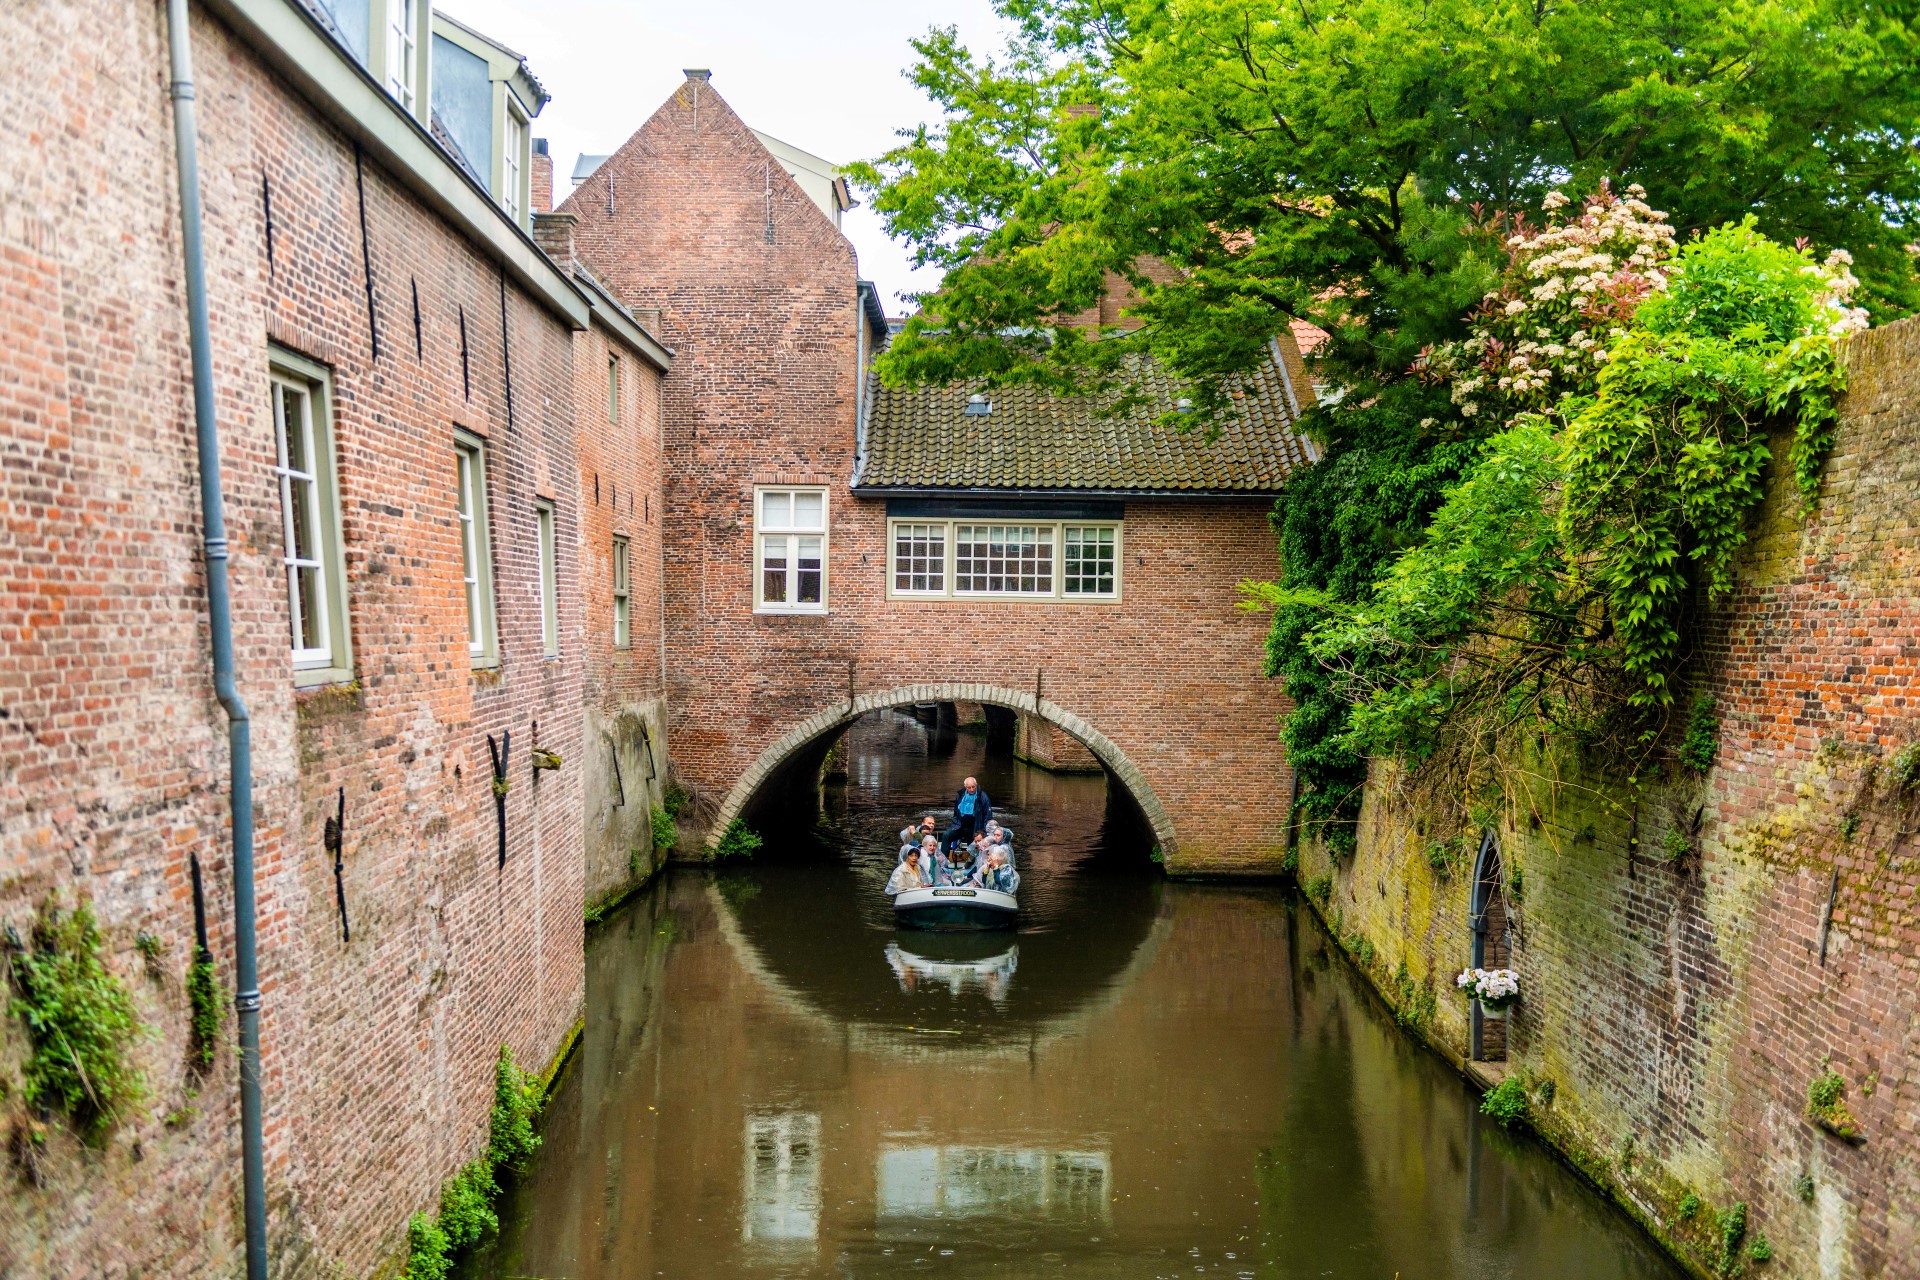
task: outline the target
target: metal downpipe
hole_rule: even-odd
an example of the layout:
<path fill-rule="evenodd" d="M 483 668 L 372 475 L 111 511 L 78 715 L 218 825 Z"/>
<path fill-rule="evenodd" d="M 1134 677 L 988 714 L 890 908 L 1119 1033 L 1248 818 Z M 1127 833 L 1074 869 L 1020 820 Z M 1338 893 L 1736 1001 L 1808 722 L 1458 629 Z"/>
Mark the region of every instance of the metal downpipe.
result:
<path fill-rule="evenodd" d="M 187 0 L 167 0 L 171 100 L 173 107 L 204 538 L 204 560 L 215 693 L 229 720 L 231 821 L 233 845 L 236 1005 L 239 1043 L 245 1235 L 248 1280 L 265 1280 L 267 1272 L 259 1027 L 261 1000 L 258 985 L 249 713 L 235 685 L 228 566 L 207 299 Z"/>

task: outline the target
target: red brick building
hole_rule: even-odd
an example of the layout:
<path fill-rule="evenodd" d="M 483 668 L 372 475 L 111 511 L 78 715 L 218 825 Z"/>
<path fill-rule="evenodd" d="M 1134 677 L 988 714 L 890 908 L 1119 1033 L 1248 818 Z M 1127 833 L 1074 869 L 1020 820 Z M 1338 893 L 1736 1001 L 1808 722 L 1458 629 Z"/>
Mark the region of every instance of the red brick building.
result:
<path fill-rule="evenodd" d="M 240 691 L 252 710 L 269 1237 L 280 1275 L 366 1274 L 403 1248 L 406 1220 L 484 1140 L 498 1048 L 543 1068 L 566 1041 L 582 1005 L 582 878 L 592 850 L 628 838 L 623 819 L 594 806 L 609 731 L 659 699 L 657 383 L 668 353 L 577 264 L 544 256 L 529 234 L 525 128 L 538 101 L 499 99 L 498 165 L 461 164 L 433 107 L 426 0 L 301 5 L 284 0 L 221 0 L 191 7 L 199 150 Z M 89 900 L 147 1036 L 131 1047 L 147 1089 L 96 1153 L 21 1098 L 28 1043 L 11 1017 L 0 1050 L 0 1126 L 21 1158 L 0 1198 L 0 1275 L 235 1275 L 241 1238 L 235 1068 L 226 1050 L 204 1076 L 188 1070 L 184 973 L 195 943 L 190 858 L 202 865 L 215 965 L 233 991 L 226 723 L 211 694 L 165 11 L 143 0 L 8 7 L 0 31 L 23 74 L 9 81 L 0 249 L 8 299 L 0 440 L 0 918 L 23 934 L 43 906 Z M 634 634 L 614 636 L 614 538 L 624 539 Z M 497 821 L 489 744 L 508 737 L 504 841 Z M 324 823 L 345 814 L 338 886 Z M 531 769 L 535 745 L 559 756 L 558 770 Z M 522 92 L 482 74 L 478 94 Z"/>
<path fill-rule="evenodd" d="M 1304 372 L 1290 343 L 1251 385 L 1217 444 L 1152 424 L 1179 396 L 1162 378 L 1150 409 L 1111 419 L 1094 403 L 1010 391 L 971 405 L 969 388 L 887 390 L 870 373 L 871 358 L 887 333 L 881 308 L 834 223 L 698 71 L 564 202 L 579 245 L 633 305 L 658 309 L 677 361 L 664 383 L 667 654 L 675 766 L 694 792 L 706 841 L 715 841 L 771 772 L 869 709 L 931 699 L 991 702 L 1051 721 L 1085 743 L 1138 800 L 1174 870 L 1219 873 L 1272 871 L 1283 849 L 1291 779 L 1276 738 L 1282 695 L 1260 675 L 1262 620 L 1236 610 L 1236 583 L 1276 571 L 1266 513 L 1285 473 L 1308 456 L 1292 425 Z"/>

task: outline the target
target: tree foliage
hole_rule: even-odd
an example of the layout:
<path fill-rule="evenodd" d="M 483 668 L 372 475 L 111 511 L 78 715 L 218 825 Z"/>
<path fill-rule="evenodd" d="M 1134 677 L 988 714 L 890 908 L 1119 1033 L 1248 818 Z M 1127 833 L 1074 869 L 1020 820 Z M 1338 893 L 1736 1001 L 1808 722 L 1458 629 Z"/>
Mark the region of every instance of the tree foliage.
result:
<path fill-rule="evenodd" d="M 1804 486 L 1815 477 L 1836 365 L 1810 341 L 1796 353 L 1713 328 L 1710 315 L 1632 322 L 1653 282 L 1614 279 L 1579 302 L 1612 307 L 1584 336 L 1589 359 L 1629 327 L 1638 335 L 1605 397 L 1579 423 L 1517 424 L 1518 413 L 1554 409 L 1569 389 L 1594 401 L 1597 360 L 1572 379 L 1538 339 L 1484 311 L 1489 291 L 1506 307 L 1541 281 L 1517 279 L 1510 241 L 1552 192 L 1639 188 L 1642 207 L 1667 210 L 1674 244 L 1752 215 L 1746 244 L 1853 250 L 1866 307 L 1880 320 L 1920 307 L 1911 231 L 1920 195 L 1920 49 L 1913 5 L 1844 0 L 1292 0 L 995 0 L 1017 31 L 1001 57 L 982 57 L 945 29 L 927 35 L 911 75 L 940 113 L 854 175 L 919 262 L 946 270 L 939 294 L 879 359 L 888 381 L 1034 382 L 1063 389 L 1125 384 L 1132 354 L 1145 351 L 1193 385 L 1197 411 L 1168 427 L 1203 425 L 1295 319 L 1326 331 L 1312 370 L 1330 397 L 1306 415 L 1322 459 L 1290 481 L 1275 513 L 1283 577 L 1258 591 L 1275 607 L 1266 660 L 1296 706 L 1284 732 L 1307 810 L 1339 846 L 1378 736 L 1427 745 L 1472 645 L 1315 653 L 1309 635 L 1363 605 L 1484 452 L 1489 460 L 1473 491 L 1512 505 L 1532 476 L 1542 504 L 1512 526 L 1514 563 L 1478 565 L 1481 604 L 1497 598 L 1535 669 L 1501 667 L 1480 705 L 1516 716 L 1554 707 L 1531 693 L 1570 673 L 1598 681 L 1592 646 L 1624 629 L 1633 670 L 1605 696 L 1663 703 L 1688 582 L 1718 583 L 1765 451 L 1759 420 L 1780 411 L 1802 414 L 1791 460 Z M 1117 275 L 1141 295 L 1126 331 L 1097 333 L 1063 322 L 1091 308 Z M 1462 371 L 1524 354 L 1540 383 L 1460 395 Z M 1356 735 L 1349 708 L 1378 681 L 1395 690 Z M 1449 536 L 1490 538 L 1501 531 L 1458 510 Z M 1403 605 L 1419 600 L 1415 562 L 1392 574 Z M 1433 607 L 1463 607 L 1465 587 L 1434 582 Z M 1669 463 L 1700 483 L 1697 497 L 1677 503 Z M 1492 593 L 1502 575 L 1537 607 L 1541 616 Z M 1729 270 L 1759 259 L 1716 246 Z M 1568 449 L 1588 460 L 1567 490 Z M 1476 335 L 1507 346 L 1469 351 Z"/>

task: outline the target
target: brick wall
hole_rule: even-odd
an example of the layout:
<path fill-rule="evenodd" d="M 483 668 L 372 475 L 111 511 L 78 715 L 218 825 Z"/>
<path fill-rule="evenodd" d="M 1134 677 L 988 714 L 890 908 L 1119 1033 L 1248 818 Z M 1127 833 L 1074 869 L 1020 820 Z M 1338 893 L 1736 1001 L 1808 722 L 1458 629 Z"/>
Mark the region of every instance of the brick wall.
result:
<path fill-rule="evenodd" d="M 1510 1023 L 1509 1067 L 1555 1085 L 1551 1103 L 1534 1094 L 1543 1129 L 1704 1274 L 1718 1262 L 1718 1229 L 1709 1211 L 1683 1220 L 1678 1205 L 1690 1191 L 1714 1209 L 1747 1202 L 1751 1228 L 1774 1245 L 1773 1274 L 1797 1277 L 1916 1277 L 1920 1267 L 1920 990 L 1915 798 L 1893 779 L 1893 758 L 1920 735 L 1911 689 L 1920 673 L 1920 519 L 1913 499 L 1920 476 L 1920 323 L 1907 321 L 1855 339 L 1844 417 L 1813 515 L 1803 519 L 1790 474 L 1775 474 L 1740 569 L 1740 587 L 1709 623 L 1705 683 L 1721 716 L 1719 757 L 1705 779 L 1668 778 L 1635 797 L 1626 779 L 1589 776 L 1564 759 L 1534 761 L 1541 784 L 1499 816 L 1495 831 L 1522 883 L 1511 897 L 1513 957 L 1524 991 Z M 1380 770 L 1369 788 L 1358 855 L 1343 867 L 1306 848 L 1302 876 L 1332 875 L 1327 918 L 1365 957 L 1388 1000 L 1408 1006 L 1423 986 L 1438 995 L 1433 1039 L 1458 1058 L 1467 1052 L 1466 1004 L 1452 993 L 1451 976 L 1468 961 L 1468 862 L 1440 878 L 1423 853 L 1444 831 Z M 1808 1084 L 1828 1064 L 1842 1076 L 1866 1141 L 1855 1147 L 1805 1119 Z M 1672 828 L 1693 836 L 1697 851 L 1670 865 L 1655 854 Z M 1818 949 L 1836 871 L 1837 886 L 1824 964 Z"/>
<path fill-rule="evenodd" d="M 706 81 L 690 78 L 561 208 L 577 216 L 577 243 L 634 305 L 658 309 L 676 364 L 665 380 L 667 634 L 675 766 L 696 793 L 696 816 L 711 820 L 774 742 L 802 723 L 862 695 L 932 683 L 978 682 L 1030 696 L 1035 689 L 1106 736 L 1154 787 L 1171 819 L 1172 867 L 1188 871 L 1257 871 L 1278 865 L 1291 780 L 1276 741 L 1282 694 L 1259 674 L 1264 622 L 1234 608 L 1237 582 L 1276 573 L 1264 503 L 1128 503 L 1124 602 L 1110 605 L 948 604 L 887 600 L 885 504 L 849 496 L 856 431 L 858 293 L 852 249 Z M 755 484 L 822 484 L 829 489 L 829 614 L 823 617 L 753 614 L 752 502 Z"/>
<path fill-rule="evenodd" d="M 405 1220 L 484 1139 L 497 1046 L 544 1066 L 582 1006 L 582 713 L 586 692 L 583 580 L 600 581 L 609 513 L 590 516 L 575 438 L 575 335 L 327 124 L 196 6 L 193 27 L 215 355 L 241 688 L 253 715 L 270 1237 L 279 1275 L 365 1274 L 402 1246 Z M 162 10 L 141 0 L 87 0 L 66 6 L 10 6 L 0 36 L 31 75 L 0 89 L 13 124 L 0 143 L 10 182 L 0 205 L 0 272 L 7 278 L 6 369 L 0 404 L 0 918 L 22 928 L 47 894 L 90 897 L 151 1036 L 136 1048 L 151 1096 L 94 1155 L 53 1124 L 38 1188 L 9 1173 L 0 1204 L 0 1274 L 230 1276 L 239 1268 L 237 1090 L 227 1053 L 196 1092 L 186 1074 L 183 975 L 193 937 L 187 857 L 204 864 L 219 976 L 232 991 L 225 727 L 208 679 L 192 417 Z M 270 340 L 331 369 L 355 684 L 294 692 L 266 367 Z M 491 671 L 470 668 L 455 509 L 454 426 L 487 439 L 502 663 Z M 561 657 L 541 656 L 533 505 L 542 495 L 556 506 Z M 498 870 L 486 734 L 513 733 L 507 862 Z M 343 945 L 321 825 L 345 789 L 345 889 L 353 939 Z M 595 672 L 603 690 L 658 685 L 657 646 Z M 8 1127 L 29 1123 L 17 1090 L 24 1045 L 10 1022 L 0 1059 Z M 132 947 L 140 930 L 164 940 L 163 978 L 144 978 Z M 534 722 L 568 767 L 532 777 Z M 640 488 L 644 457 L 599 462 L 594 466 Z M 362 249 L 373 267 L 370 318 Z"/>

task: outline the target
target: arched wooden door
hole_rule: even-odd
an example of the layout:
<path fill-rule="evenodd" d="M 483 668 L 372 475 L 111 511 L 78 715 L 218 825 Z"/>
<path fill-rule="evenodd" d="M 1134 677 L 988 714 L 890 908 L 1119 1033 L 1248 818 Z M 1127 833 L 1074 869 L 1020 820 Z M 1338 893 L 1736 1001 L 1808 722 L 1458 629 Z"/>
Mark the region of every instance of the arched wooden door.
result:
<path fill-rule="evenodd" d="M 1470 923 L 1472 934 L 1472 968 L 1511 968 L 1507 905 L 1503 868 L 1497 840 L 1491 830 L 1484 835 L 1475 866 L 1470 903 Z M 1482 1061 L 1505 1061 L 1507 1054 L 1507 1021 L 1485 1017 L 1476 1001 L 1471 1014 L 1471 1058 Z"/>

